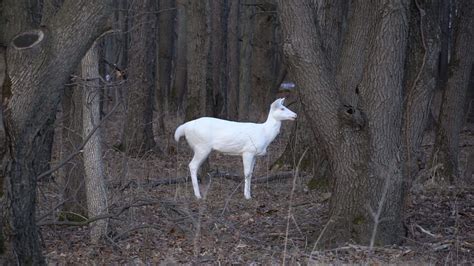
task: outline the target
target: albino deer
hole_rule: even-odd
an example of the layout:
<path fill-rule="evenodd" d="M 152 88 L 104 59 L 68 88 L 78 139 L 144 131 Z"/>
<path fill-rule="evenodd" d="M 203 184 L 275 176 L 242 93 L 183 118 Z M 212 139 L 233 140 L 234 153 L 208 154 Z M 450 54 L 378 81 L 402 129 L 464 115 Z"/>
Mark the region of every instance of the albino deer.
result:
<path fill-rule="evenodd" d="M 231 121 L 208 117 L 204 117 L 184 123 L 176 129 L 174 137 L 177 143 L 183 135 L 194 152 L 194 156 L 189 165 L 190 172 L 195 196 L 199 199 L 201 198 L 197 177 L 197 173 L 202 163 L 208 156 L 212 150 L 216 150 L 225 154 L 234 155 L 241 155 L 243 159 L 244 172 L 245 180 L 244 195 L 246 199 L 251 199 L 251 178 L 255 163 L 255 156 L 265 155 L 267 147 L 275 138 L 278 134 L 280 130 L 282 120 L 292 120 L 296 119 L 297 115 L 283 105 L 284 97 L 272 102 L 267 120 L 263 123 L 248 123 Z"/>

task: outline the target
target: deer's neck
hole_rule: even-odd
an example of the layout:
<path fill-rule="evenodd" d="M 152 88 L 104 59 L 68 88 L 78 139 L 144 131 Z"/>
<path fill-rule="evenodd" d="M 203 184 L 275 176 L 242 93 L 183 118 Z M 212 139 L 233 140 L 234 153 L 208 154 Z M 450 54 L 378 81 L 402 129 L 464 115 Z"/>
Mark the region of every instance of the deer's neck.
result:
<path fill-rule="evenodd" d="M 263 123 L 265 134 L 269 141 L 269 142 L 273 141 L 278 134 L 279 134 L 281 126 L 281 121 L 274 119 L 270 113 L 265 123 Z"/>

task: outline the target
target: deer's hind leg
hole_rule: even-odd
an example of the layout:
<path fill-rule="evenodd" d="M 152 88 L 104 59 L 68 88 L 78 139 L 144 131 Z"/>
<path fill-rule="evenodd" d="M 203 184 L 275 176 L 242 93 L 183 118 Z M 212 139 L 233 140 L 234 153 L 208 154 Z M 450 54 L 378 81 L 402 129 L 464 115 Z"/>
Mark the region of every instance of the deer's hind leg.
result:
<path fill-rule="evenodd" d="M 189 164 L 189 166 L 193 187 L 194 193 L 196 197 L 196 198 L 200 199 L 202 198 L 200 193 L 198 181 L 197 177 L 197 173 L 200 167 L 205 160 L 209 155 L 211 151 L 212 150 L 207 148 L 193 147 L 194 153 L 194 154 L 193 158 Z"/>

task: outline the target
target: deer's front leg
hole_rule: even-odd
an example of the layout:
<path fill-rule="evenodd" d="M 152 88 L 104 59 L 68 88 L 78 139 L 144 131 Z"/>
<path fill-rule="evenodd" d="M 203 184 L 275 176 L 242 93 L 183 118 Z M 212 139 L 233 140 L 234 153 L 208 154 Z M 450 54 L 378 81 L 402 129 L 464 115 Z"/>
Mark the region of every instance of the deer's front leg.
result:
<path fill-rule="evenodd" d="M 244 174 L 245 178 L 244 195 L 246 199 L 251 199 L 251 179 L 255 163 L 255 155 L 251 153 L 244 153 L 242 157 L 243 158 Z"/>

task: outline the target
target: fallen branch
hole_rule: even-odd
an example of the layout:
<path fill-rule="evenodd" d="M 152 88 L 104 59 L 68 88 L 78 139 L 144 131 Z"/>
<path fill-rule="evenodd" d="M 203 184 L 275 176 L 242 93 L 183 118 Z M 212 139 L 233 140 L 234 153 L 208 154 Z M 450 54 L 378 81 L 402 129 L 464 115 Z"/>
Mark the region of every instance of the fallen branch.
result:
<path fill-rule="evenodd" d="M 109 187 L 115 188 L 120 187 L 120 191 L 131 187 L 135 188 L 140 186 L 141 187 L 155 187 L 163 185 L 168 185 L 185 183 L 189 180 L 189 176 L 182 176 L 175 178 L 170 178 L 150 179 L 138 181 L 139 180 L 131 180 L 124 184 L 120 182 L 110 182 Z M 293 172 L 288 171 L 267 176 L 259 177 L 252 180 L 253 183 L 261 183 L 285 179 L 289 178 L 293 176 Z M 214 178 L 223 178 L 231 180 L 240 183 L 244 179 L 242 175 L 233 174 L 229 173 L 216 172 L 209 175 Z M 202 179 L 199 175 L 197 180 L 202 181 Z"/>

